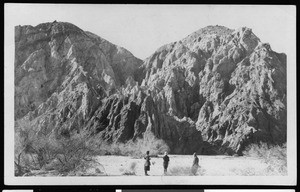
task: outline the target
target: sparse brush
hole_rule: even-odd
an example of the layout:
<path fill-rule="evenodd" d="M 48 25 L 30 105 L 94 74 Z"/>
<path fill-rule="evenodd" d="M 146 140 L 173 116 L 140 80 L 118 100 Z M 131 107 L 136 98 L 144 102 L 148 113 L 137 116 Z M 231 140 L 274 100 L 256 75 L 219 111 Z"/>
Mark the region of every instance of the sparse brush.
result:
<path fill-rule="evenodd" d="M 122 173 L 122 175 L 136 175 L 136 171 L 137 163 L 135 162 L 131 162 L 128 168 L 124 170 L 125 169 L 120 169 L 120 170 Z"/>
<path fill-rule="evenodd" d="M 15 175 L 18 176 L 24 175 L 25 173 L 35 169 L 56 170 L 61 173 L 65 173 L 77 171 L 85 171 L 88 167 L 92 166 L 91 164 L 96 162 L 93 158 L 95 154 L 93 143 L 89 142 L 88 136 L 84 133 L 78 134 L 70 134 L 70 137 L 65 137 L 58 135 L 54 132 L 47 135 L 40 134 L 39 132 L 30 127 L 30 123 L 29 125 L 22 121 L 16 128 L 15 145 Z"/>
<path fill-rule="evenodd" d="M 171 167 L 168 171 L 166 175 L 171 176 L 192 176 L 203 175 L 205 174 L 205 170 L 199 166 L 198 167 L 194 166 L 190 167 L 186 166 L 185 167 L 177 166 L 175 167 Z"/>
<path fill-rule="evenodd" d="M 130 156 L 134 158 L 142 158 L 145 154 L 146 151 L 150 151 L 150 156 L 155 157 L 159 156 L 158 155 L 158 154 L 162 154 L 166 151 L 169 152 L 169 148 L 167 144 L 162 140 L 157 138 L 152 134 L 154 133 L 148 133 L 142 138 L 137 139 L 135 142 L 131 141 L 129 141 L 125 143 L 114 143 L 110 144 L 106 143 L 102 143 L 101 148 L 104 154 L 117 155 Z"/>
<path fill-rule="evenodd" d="M 246 156 L 260 158 L 263 162 L 267 164 L 267 169 L 266 167 L 265 174 L 268 175 L 287 175 L 287 157 L 286 144 L 280 145 L 269 145 L 265 143 L 261 143 L 259 144 L 253 144 L 249 146 L 246 149 L 243 153 Z"/>
<path fill-rule="evenodd" d="M 137 163 L 135 162 L 131 162 L 129 168 L 131 169 L 129 170 L 135 171 L 136 169 Z"/>

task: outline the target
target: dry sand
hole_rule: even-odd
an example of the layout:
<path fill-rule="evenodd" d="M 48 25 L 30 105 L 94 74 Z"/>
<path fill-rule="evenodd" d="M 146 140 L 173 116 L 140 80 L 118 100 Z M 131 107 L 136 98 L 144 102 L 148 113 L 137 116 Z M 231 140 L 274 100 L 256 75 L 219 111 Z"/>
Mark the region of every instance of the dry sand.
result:
<path fill-rule="evenodd" d="M 249 175 L 264 175 L 264 171 L 267 165 L 259 159 L 246 157 L 220 156 L 205 156 L 199 155 L 199 162 L 200 168 L 198 171 L 198 175 L 211 176 L 220 176 Z M 99 166 L 98 168 L 102 171 L 104 168 L 107 175 L 114 176 L 118 176 L 122 175 L 126 171 L 133 172 L 137 175 L 144 175 L 144 159 L 135 159 L 131 157 L 121 156 L 98 156 L 97 161 L 102 164 L 103 167 Z M 168 170 L 171 170 L 175 168 L 183 168 L 188 169 L 191 167 L 193 160 L 193 155 L 169 155 L 170 161 Z M 159 176 L 163 175 L 163 162 L 162 157 L 152 157 L 151 160 L 151 166 L 150 171 L 147 173 L 152 176 Z M 135 169 L 130 168 L 132 164 L 136 164 Z"/>

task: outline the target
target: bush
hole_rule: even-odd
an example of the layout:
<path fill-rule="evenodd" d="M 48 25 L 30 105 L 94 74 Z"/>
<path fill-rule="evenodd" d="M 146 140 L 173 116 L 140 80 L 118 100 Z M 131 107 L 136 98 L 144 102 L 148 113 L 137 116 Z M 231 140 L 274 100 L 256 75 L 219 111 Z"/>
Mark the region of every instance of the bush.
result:
<path fill-rule="evenodd" d="M 15 174 L 16 176 L 20 176 L 26 173 L 30 172 L 30 170 L 39 168 L 38 167 L 38 163 L 36 158 L 34 154 L 35 150 L 31 146 L 33 142 L 35 136 L 35 132 L 30 129 L 30 125 L 28 122 L 24 121 L 19 121 L 17 125 L 16 126 L 15 136 L 14 151 L 15 156 L 14 154 Z M 21 123 L 23 128 L 20 128 L 18 125 Z"/>
<path fill-rule="evenodd" d="M 39 132 L 32 129 L 29 124 L 22 122 L 21 126 L 16 126 L 15 143 L 15 175 L 18 176 L 24 175 L 25 173 L 35 169 L 39 169 L 56 170 L 60 173 L 66 173 L 79 171 L 83 172 L 97 162 L 93 158 L 96 152 L 94 148 L 93 142 L 88 139 L 88 135 L 82 132 L 79 134 L 74 134 L 69 137 L 64 137 L 54 132 L 47 135 L 38 134 Z"/>
<path fill-rule="evenodd" d="M 44 150 L 50 152 L 50 154 L 52 154 L 54 158 L 58 160 L 59 163 L 57 164 L 55 169 L 59 171 L 60 172 L 67 172 L 79 170 L 82 171 L 86 170 L 93 161 L 94 163 L 93 156 L 93 149 L 89 146 L 85 135 L 80 134 L 76 134 L 78 135 L 75 135 L 70 138 L 66 138 L 62 137 L 63 138 L 53 140 L 49 146 L 47 142 L 45 146 L 44 144 Z M 55 143 L 54 145 L 52 144 Z"/>
<path fill-rule="evenodd" d="M 122 172 L 122 175 L 136 175 L 136 171 L 137 163 L 135 162 L 131 162 L 128 168 L 124 170 L 122 169 L 119 170 Z"/>
<path fill-rule="evenodd" d="M 198 168 L 194 167 L 195 166 L 189 167 L 183 167 L 175 166 L 177 167 L 172 167 L 168 170 L 167 175 L 174 176 L 187 176 L 204 175 L 206 170 L 202 169 L 199 165 Z"/>
<path fill-rule="evenodd" d="M 150 151 L 150 156 L 159 156 L 157 155 L 162 154 L 166 151 L 169 152 L 169 148 L 167 144 L 162 140 L 161 139 L 157 139 L 152 133 L 148 133 L 148 134 L 143 137 L 145 138 L 140 138 L 135 141 L 136 142 L 130 141 L 129 141 L 125 143 L 114 143 L 110 144 L 106 143 L 102 143 L 101 147 L 102 153 L 103 154 L 117 155 L 130 156 L 136 158 L 140 158 L 144 156 L 146 152 L 146 151 Z"/>
<path fill-rule="evenodd" d="M 268 175 L 287 175 L 287 157 L 286 144 L 280 145 L 269 145 L 265 143 L 260 143 L 258 144 L 253 144 L 247 147 L 243 154 L 246 156 L 260 158 L 263 162 L 267 164 L 266 172 L 264 172 Z"/>
<path fill-rule="evenodd" d="M 169 152 L 170 150 L 170 149 L 166 143 L 161 139 L 156 138 L 152 132 L 148 132 L 150 133 L 144 134 L 144 138 L 140 139 L 137 140 L 136 145 L 138 148 L 140 152 L 140 156 L 143 156 L 147 150 L 148 151 L 149 151 L 151 156 L 159 156 L 157 155 L 162 154 L 165 152 Z"/>
<path fill-rule="evenodd" d="M 93 157 L 97 155 L 104 155 L 108 154 L 113 155 L 124 155 L 139 158 L 143 157 L 146 151 L 150 151 L 150 156 L 157 156 L 158 154 L 162 154 L 166 151 L 168 152 L 169 148 L 163 140 L 158 139 L 151 133 L 145 134 L 144 138 L 137 139 L 135 142 L 129 141 L 126 143 L 114 143 L 110 144 L 103 142 L 99 135 L 91 137 L 87 132 L 82 131 L 80 134 L 72 133 L 65 129 L 59 133 L 55 130 L 47 134 L 44 134 L 34 129 L 32 125 L 34 123 L 24 120 L 19 120 L 16 125 L 15 138 L 15 175 L 20 176 L 33 170 L 38 170 L 42 169 L 47 170 L 55 170 L 59 173 L 67 174 L 76 172 L 83 172 L 89 169 L 89 167 L 94 166 L 96 162 Z"/>

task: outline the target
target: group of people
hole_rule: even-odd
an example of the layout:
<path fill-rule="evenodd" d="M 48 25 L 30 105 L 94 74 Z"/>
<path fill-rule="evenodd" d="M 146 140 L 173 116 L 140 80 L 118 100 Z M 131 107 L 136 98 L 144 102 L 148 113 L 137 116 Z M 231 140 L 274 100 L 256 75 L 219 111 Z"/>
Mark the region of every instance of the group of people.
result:
<path fill-rule="evenodd" d="M 198 171 L 199 163 L 199 158 L 198 158 L 196 153 L 194 153 L 193 156 L 194 158 L 192 166 L 191 171 L 192 174 L 196 175 L 197 169 Z M 148 173 L 146 172 L 150 171 L 150 166 L 151 166 L 150 162 L 151 158 L 150 159 L 149 151 L 147 151 L 146 154 L 145 158 L 144 156 L 145 162 L 144 167 L 145 175 L 148 176 Z M 169 163 L 170 159 L 167 152 L 165 152 L 163 158 L 163 162 L 164 174 L 167 174 L 167 170 Z"/>

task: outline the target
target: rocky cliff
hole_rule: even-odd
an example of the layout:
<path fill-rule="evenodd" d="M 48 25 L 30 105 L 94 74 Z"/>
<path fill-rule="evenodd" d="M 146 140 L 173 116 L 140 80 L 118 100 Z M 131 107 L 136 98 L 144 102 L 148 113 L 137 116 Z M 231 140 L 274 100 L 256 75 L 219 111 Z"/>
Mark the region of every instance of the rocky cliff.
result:
<path fill-rule="evenodd" d="M 123 84 L 123 79 L 133 75 L 134 71 L 142 64 L 142 61 L 123 48 L 117 46 L 89 32 L 86 32 L 69 23 L 54 22 L 41 24 L 35 27 L 29 26 L 19 26 L 15 27 L 15 118 L 18 119 L 24 117 L 33 123 L 35 128 L 46 134 L 55 129 L 60 131 L 76 129 L 81 129 L 86 121 L 89 120 L 93 113 L 101 104 L 101 100 L 116 92 L 119 86 Z"/>
<path fill-rule="evenodd" d="M 161 138 L 169 145 L 172 153 L 189 154 L 195 152 L 206 154 L 229 154 L 240 153 L 247 144 L 262 141 L 273 143 L 281 143 L 286 141 L 286 55 L 274 52 L 268 44 L 262 43 L 249 28 L 243 27 L 235 31 L 221 26 L 209 26 L 193 33 L 180 41 L 164 45 L 143 62 L 135 57 L 125 49 L 117 46 L 89 32 L 84 31 L 69 23 L 54 22 L 31 26 L 15 26 L 15 116 L 16 122 L 21 118 L 31 122 L 40 133 L 48 134 L 54 131 L 67 135 L 74 131 L 80 134 L 81 130 L 86 129 L 92 134 L 99 134 L 105 141 L 118 143 L 140 138 L 149 133 L 153 133 L 157 138 Z"/>
<path fill-rule="evenodd" d="M 164 46 L 159 49 L 144 62 L 145 78 L 141 84 L 150 90 L 161 113 L 182 118 L 190 118 L 196 125 L 196 129 L 201 132 L 203 143 L 203 153 L 232 154 L 241 152 L 247 144 L 260 141 L 275 143 L 281 143 L 286 141 L 286 55 L 274 52 L 269 45 L 260 42 L 251 29 L 244 27 L 234 31 L 221 26 L 209 26 L 194 33 L 182 40 Z"/>

